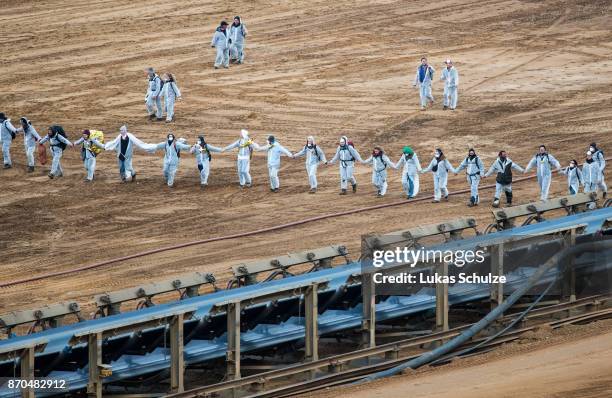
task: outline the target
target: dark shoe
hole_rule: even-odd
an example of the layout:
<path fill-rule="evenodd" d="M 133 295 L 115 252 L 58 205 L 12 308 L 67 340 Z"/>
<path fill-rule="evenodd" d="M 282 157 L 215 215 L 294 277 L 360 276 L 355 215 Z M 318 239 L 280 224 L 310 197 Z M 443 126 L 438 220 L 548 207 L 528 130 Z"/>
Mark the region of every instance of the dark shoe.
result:
<path fill-rule="evenodd" d="M 309 192 L 311 194 L 315 194 L 317 190 L 316 188 L 311 188 Z"/>
<path fill-rule="evenodd" d="M 347 194 L 347 190 L 345 189 L 341 189 L 341 193 L 340 191 L 339 195 L 345 195 Z"/>
<path fill-rule="evenodd" d="M 48 176 L 51 180 L 52 179 L 54 178 L 54 175 L 51 173 L 49 173 Z"/>
<path fill-rule="evenodd" d="M 156 118 L 156 115 L 155 114 L 151 114 L 148 116 L 149 120 L 152 120 Z"/>
<path fill-rule="evenodd" d="M 28 166 L 27 171 L 29 173 L 33 172 L 35 171 L 35 167 L 33 166 Z"/>
<path fill-rule="evenodd" d="M 447 110 L 448 108 L 449 107 L 445 105 L 443 108 L 443 110 Z"/>
<path fill-rule="evenodd" d="M 163 118 L 156 118 L 156 121 L 162 121 L 166 120 L 162 117 Z"/>
<path fill-rule="evenodd" d="M 123 175 L 121 175 L 121 180 L 123 183 L 127 182 L 126 177 Z"/>
<path fill-rule="evenodd" d="M 250 183 L 248 183 L 244 186 L 247 188 L 251 188 L 252 186 L 252 184 Z"/>
<path fill-rule="evenodd" d="M 273 189 L 274 194 L 275 193 L 277 193 L 281 190 L 278 188 L 277 188 Z"/>
<path fill-rule="evenodd" d="M 356 193 L 357 191 L 357 184 L 355 183 L 356 184 L 352 184 L 352 189 L 353 193 Z"/>
<path fill-rule="evenodd" d="M 513 194 L 512 192 L 505 192 L 506 198 L 506 202 L 509 206 L 510 205 L 512 204 Z"/>
<path fill-rule="evenodd" d="M 136 179 L 136 173 L 133 173 L 131 178 L 131 182 L 134 182 Z"/>
<path fill-rule="evenodd" d="M 13 167 L 9 164 L 4 164 L 4 169 L 9 169 Z"/>
<path fill-rule="evenodd" d="M 444 196 L 443 200 L 444 198 L 444 201 L 448 202 L 449 198 L 448 200 L 448 195 Z"/>

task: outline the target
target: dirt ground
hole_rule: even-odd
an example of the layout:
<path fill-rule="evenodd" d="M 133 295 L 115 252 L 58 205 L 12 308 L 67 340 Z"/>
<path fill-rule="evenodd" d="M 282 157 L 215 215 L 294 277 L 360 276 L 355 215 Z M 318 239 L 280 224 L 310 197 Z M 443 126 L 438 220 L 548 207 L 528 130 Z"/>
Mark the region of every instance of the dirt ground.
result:
<path fill-rule="evenodd" d="M 340 387 L 316 394 L 316 398 L 333 398 L 349 396 L 353 398 L 388 397 L 406 396 L 407 390 L 412 398 L 436 397 L 441 398 L 517 398 L 521 397 L 538 398 L 604 398 L 612 396 L 612 335 L 610 331 L 611 321 L 607 320 L 584 326 L 571 326 L 555 331 L 540 331 L 489 353 L 465 359 L 454 360 L 451 364 L 435 368 L 424 368 L 414 373 L 385 379 L 354 387 Z"/>
<path fill-rule="evenodd" d="M 475 146 L 487 168 L 502 147 L 523 166 L 543 142 L 565 165 L 571 158 L 582 159 L 591 140 L 612 152 L 610 109 L 612 102 L 611 1 L 500 0 L 478 1 L 295 1 L 258 0 L 227 2 L 209 1 L 109 0 L 96 2 L 77 0 L 5 1 L 0 32 L 3 39 L 0 110 L 16 121 L 25 114 L 43 134 L 51 123 L 61 123 L 75 140 L 82 128 L 99 128 L 112 138 L 124 122 L 144 142 L 161 142 L 169 129 L 192 142 L 203 131 L 211 144 L 226 145 L 236 140 L 240 129 L 248 128 L 260 144 L 270 132 L 292 151 L 300 150 L 307 135 L 315 135 L 328 156 L 333 154 L 338 136 L 347 134 L 364 156 L 376 145 L 382 145 L 396 162 L 404 145 L 412 145 L 427 165 L 436 146 L 441 146 L 455 166 L 464 158 L 468 147 Z M 162 246 L 241 232 L 349 209 L 401 200 L 399 172 L 391 171 L 389 194 L 383 199 L 374 198 L 370 168 L 358 166 L 359 193 L 339 198 L 338 165 L 319 168 L 320 192 L 309 196 L 304 161 L 283 158 L 280 194 L 269 193 L 265 154 L 256 154 L 252 163 L 253 189 L 239 190 L 235 168 L 235 153 L 214 155 L 209 189 L 201 192 L 193 156 L 184 154 L 174 190 L 166 187 L 161 178 L 162 156 L 136 153 L 137 183 L 123 184 L 119 181 L 114 153 L 99 155 L 95 183 L 85 184 L 79 152 L 68 150 L 64 156 L 65 177 L 49 181 L 46 167 L 38 167 L 34 174 L 26 174 L 21 136 L 13 142 L 14 169 L 0 171 L 0 282 L 81 266 Z M 96 294 L 196 270 L 215 272 L 221 279 L 233 263 L 343 242 L 356 252 L 360 234 L 375 231 L 387 232 L 468 215 L 475 216 L 483 227 L 490 221 L 490 191 L 486 191 L 481 206 L 468 210 L 466 194 L 443 204 L 420 203 L 320 221 L 282 231 L 177 250 L 112 265 L 99 269 L 0 290 L 0 312 L 69 299 L 88 301 Z M 453 58 L 460 73 L 460 97 L 457 112 L 441 111 L 442 83 L 434 83 L 435 107 L 423 113 L 418 110 L 418 92 L 411 84 L 420 56 L 427 55 L 439 73 L 445 58 Z M 142 69 L 149 66 L 175 73 L 185 100 L 176 106 L 177 121 L 171 125 L 148 121 L 143 100 L 147 83 Z M 210 38 L 219 20 L 241 14 L 249 29 L 244 65 L 213 71 Z M 538 199 L 535 181 L 515 185 L 517 203 Z M 451 191 L 467 187 L 465 176 L 450 177 Z M 565 180 L 555 177 L 552 194 L 566 192 Z M 423 195 L 432 194 L 431 175 L 422 176 Z"/>

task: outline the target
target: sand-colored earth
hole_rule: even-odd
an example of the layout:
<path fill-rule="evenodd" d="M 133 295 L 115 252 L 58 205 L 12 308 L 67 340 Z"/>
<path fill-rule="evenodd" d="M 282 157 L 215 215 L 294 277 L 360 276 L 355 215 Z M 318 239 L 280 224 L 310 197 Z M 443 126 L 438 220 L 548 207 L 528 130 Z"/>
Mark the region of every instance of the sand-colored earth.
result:
<path fill-rule="evenodd" d="M 537 398 L 604 398 L 612 395 L 612 335 L 609 331 L 610 320 L 598 324 L 574 327 L 552 333 L 539 333 L 531 339 L 525 339 L 482 356 L 458 360 L 449 365 L 433 369 L 425 369 L 415 374 L 393 377 L 354 387 L 340 387 L 315 395 L 320 398 L 350 397 L 357 398 L 409 396 L 413 398 L 435 397 L 440 398 L 518 398 L 522 397 Z"/>
<path fill-rule="evenodd" d="M 328 155 L 333 154 L 338 135 L 348 134 L 362 154 L 367 155 L 375 144 L 383 146 L 396 161 L 403 145 L 412 145 L 426 164 L 435 146 L 441 146 L 456 166 L 470 146 L 475 146 L 488 167 L 500 149 L 507 149 L 513 159 L 524 166 L 542 142 L 565 164 L 572 158 L 581 158 L 591 140 L 612 152 L 612 38 L 610 1 L 531 1 L 509 0 L 469 1 L 280 1 L 260 0 L 228 2 L 211 1 L 109 0 L 103 1 L 55 0 L 51 1 L 7 1 L 3 6 L 0 109 L 16 121 L 25 114 L 42 133 L 51 123 L 61 123 L 75 140 L 82 128 L 100 128 L 113 137 L 122 123 L 146 142 L 162 142 L 170 126 L 147 120 L 143 100 L 146 83 L 142 70 L 148 66 L 175 73 L 184 96 L 171 129 L 192 142 L 202 130 L 211 144 L 226 145 L 236 139 L 241 128 L 249 128 L 261 144 L 270 132 L 293 152 L 301 148 L 307 135 L 314 134 Z M 65 178 L 49 181 L 44 166 L 26 175 L 21 136 L 13 144 L 14 169 L 0 171 L 0 282 L 74 267 L 171 244 L 241 232 L 318 215 L 400 200 L 400 174 L 391 171 L 388 197 L 375 199 L 370 168 L 358 167 L 359 192 L 343 197 L 338 196 L 338 166 L 320 168 L 320 193 L 309 195 L 303 160 L 283 159 L 280 194 L 269 193 L 265 155 L 255 154 L 252 167 L 255 185 L 251 190 L 238 190 L 234 154 L 214 155 L 209 189 L 201 192 L 193 158 L 184 154 L 174 190 L 166 187 L 161 179 L 162 156 L 138 153 L 133 163 L 139 174 L 136 184 L 120 184 L 113 154 L 104 152 L 98 159 L 97 181 L 88 185 L 83 182 L 84 171 L 77 151 L 64 153 Z M 195 270 L 212 271 L 223 279 L 232 263 L 342 242 L 357 251 L 360 233 L 395 230 L 472 214 L 483 224 L 490 222 L 490 190 L 479 208 L 467 210 L 465 194 L 443 204 L 418 203 L 316 222 L 274 233 L 177 250 L 75 274 L 0 290 L 0 312 L 68 299 L 87 301 L 95 294 Z M 417 91 L 410 85 L 418 61 L 424 53 L 439 71 L 445 58 L 452 57 L 461 74 L 459 109 L 455 112 L 441 111 L 441 83 L 435 83 L 436 107 L 426 112 L 418 111 Z M 241 14 L 249 28 L 246 63 L 227 70 L 212 70 L 214 51 L 208 44 L 218 20 Z M 538 198 L 534 181 L 515 186 L 518 203 Z M 464 175 L 450 178 L 451 190 L 467 187 Z M 432 192 L 431 175 L 421 178 L 424 195 Z M 565 192 L 564 180 L 555 178 L 553 194 Z"/>

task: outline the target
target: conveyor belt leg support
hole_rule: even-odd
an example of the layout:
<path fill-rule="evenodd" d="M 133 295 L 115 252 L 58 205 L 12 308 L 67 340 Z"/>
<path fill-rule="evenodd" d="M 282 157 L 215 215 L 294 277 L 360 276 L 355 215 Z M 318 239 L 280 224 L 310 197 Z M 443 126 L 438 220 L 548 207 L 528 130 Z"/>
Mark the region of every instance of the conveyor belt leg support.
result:
<path fill-rule="evenodd" d="M 369 273 L 364 273 L 362 281 L 362 346 L 365 347 L 375 347 L 376 345 L 375 335 L 376 323 L 376 301 L 375 284 L 373 278 L 373 274 Z"/>
<path fill-rule="evenodd" d="M 233 380 L 241 378 L 240 361 L 240 322 L 241 305 L 240 302 L 236 302 L 227 304 L 227 350 L 226 354 L 227 370 L 227 380 Z"/>
<path fill-rule="evenodd" d="M 184 392 L 184 336 L 183 329 L 184 321 L 184 317 L 183 313 L 178 315 L 174 316 L 170 324 L 170 340 L 171 362 L 171 385 L 170 392 L 175 393 Z"/>
<path fill-rule="evenodd" d="M 88 397 L 102 398 L 102 383 L 100 374 L 100 370 L 102 363 L 102 332 L 98 333 L 93 333 L 88 336 L 88 376 L 87 393 Z"/>
<path fill-rule="evenodd" d="M 449 323 L 448 316 L 449 312 L 448 289 L 448 283 L 436 283 L 436 329 L 439 331 L 445 331 L 449 330 Z M 448 263 L 444 262 L 436 267 L 439 277 L 443 278 L 448 276 Z"/>
<path fill-rule="evenodd" d="M 35 351 L 35 347 L 30 347 L 25 349 L 22 353 L 20 360 L 20 369 L 21 371 L 20 376 L 22 380 L 34 380 L 34 371 Z M 32 387 L 26 387 L 21 389 L 21 398 L 35 398 L 35 392 Z"/>
<path fill-rule="evenodd" d="M 309 287 L 304 296 L 305 300 L 305 361 L 318 361 L 318 285 L 316 283 Z"/>

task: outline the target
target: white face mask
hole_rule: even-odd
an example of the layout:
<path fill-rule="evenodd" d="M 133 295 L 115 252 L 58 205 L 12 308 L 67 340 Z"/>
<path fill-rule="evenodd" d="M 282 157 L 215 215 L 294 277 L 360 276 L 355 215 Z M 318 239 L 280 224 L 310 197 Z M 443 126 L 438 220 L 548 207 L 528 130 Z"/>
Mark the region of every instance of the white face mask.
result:
<path fill-rule="evenodd" d="M 174 140 L 174 136 L 170 135 L 169 137 L 168 135 L 168 141 L 173 141 Z"/>
<path fill-rule="evenodd" d="M 595 152 L 595 148 L 591 146 L 589 149 L 593 154 Z"/>
<path fill-rule="evenodd" d="M 440 153 L 439 152 L 435 152 L 434 156 L 435 158 L 439 158 L 440 157 Z"/>

